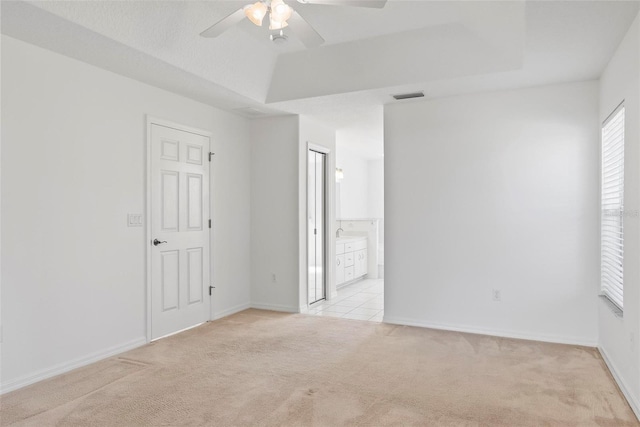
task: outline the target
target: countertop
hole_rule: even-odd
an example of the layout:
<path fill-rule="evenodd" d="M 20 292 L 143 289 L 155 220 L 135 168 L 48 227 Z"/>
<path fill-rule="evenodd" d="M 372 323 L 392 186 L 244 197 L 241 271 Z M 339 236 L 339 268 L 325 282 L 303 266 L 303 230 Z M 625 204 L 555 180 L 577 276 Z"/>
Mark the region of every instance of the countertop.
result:
<path fill-rule="evenodd" d="M 368 236 L 346 236 L 342 236 L 337 238 L 336 240 L 336 244 L 339 244 L 352 242 L 360 240 L 366 240 Z"/>

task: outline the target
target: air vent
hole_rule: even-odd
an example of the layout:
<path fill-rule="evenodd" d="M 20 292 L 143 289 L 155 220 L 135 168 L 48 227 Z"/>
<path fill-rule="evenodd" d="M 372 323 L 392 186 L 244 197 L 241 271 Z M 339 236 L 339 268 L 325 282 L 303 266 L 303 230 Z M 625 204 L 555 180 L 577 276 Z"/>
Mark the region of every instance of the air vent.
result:
<path fill-rule="evenodd" d="M 238 108 L 234 110 L 236 112 L 246 117 L 253 118 L 262 117 L 268 115 L 268 114 L 264 112 L 251 107 L 244 107 L 242 108 Z"/>
<path fill-rule="evenodd" d="M 414 92 L 416 93 L 412 93 L 393 95 L 393 97 L 397 100 L 402 100 L 407 99 L 424 97 L 424 93 L 422 92 Z"/>

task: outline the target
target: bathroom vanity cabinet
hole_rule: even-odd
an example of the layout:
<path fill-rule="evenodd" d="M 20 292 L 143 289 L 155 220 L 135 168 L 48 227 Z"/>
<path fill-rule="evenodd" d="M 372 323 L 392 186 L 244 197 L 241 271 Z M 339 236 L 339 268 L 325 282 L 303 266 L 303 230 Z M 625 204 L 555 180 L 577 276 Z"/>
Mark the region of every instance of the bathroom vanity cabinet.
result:
<path fill-rule="evenodd" d="M 367 238 L 364 236 L 350 236 L 346 237 L 341 237 L 336 240 L 336 286 L 340 287 L 348 284 L 365 276 L 368 271 Z"/>

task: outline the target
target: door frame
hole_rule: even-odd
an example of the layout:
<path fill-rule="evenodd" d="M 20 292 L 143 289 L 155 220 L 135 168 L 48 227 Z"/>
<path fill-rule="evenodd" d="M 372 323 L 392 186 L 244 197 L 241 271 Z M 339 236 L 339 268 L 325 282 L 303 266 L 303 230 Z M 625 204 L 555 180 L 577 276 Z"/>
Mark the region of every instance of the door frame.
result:
<path fill-rule="evenodd" d="M 151 239 L 152 235 L 151 200 L 151 143 L 151 129 L 152 125 L 157 125 L 202 136 L 208 138 L 209 142 L 209 147 L 207 151 L 207 156 L 211 150 L 212 132 L 205 130 L 183 125 L 175 122 L 150 115 L 146 115 L 145 190 L 145 211 L 144 215 L 146 223 L 144 241 L 146 265 L 145 271 L 146 297 L 145 309 L 146 313 L 146 339 L 147 343 L 151 342 L 152 312 L 151 303 L 152 305 L 151 260 Z M 212 229 L 209 229 L 209 264 L 210 284 L 213 283 L 212 237 L 211 235 Z M 212 173 L 209 161 L 209 211 L 210 219 L 213 219 L 212 200 Z M 206 318 L 210 321 L 212 311 L 210 305 Z"/>
<path fill-rule="evenodd" d="M 306 203 L 305 210 L 305 252 L 306 256 L 305 275 L 306 279 L 304 280 L 306 297 L 305 300 L 305 306 L 307 310 L 310 305 L 308 292 L 309 286 L 309 231 L 309 184 L 309 151 L 314 151 L 325 155 L 324 197 L 325 199 L 324 208 L 325 212 L 324 217 L 324 250 L 325 262 L 323 275 L 324 279 L 324 287 L 325 301 L 332 299 L 330 283 L 331 278 L 334 273 L 330 259 L 331 252 L 330 245 L 336 246 L 332 243 L 331 236 L 333 226 L 330 222 L 330 210 L 333 205 L 330 201 L 331 192 L 329 190 L 329 186 L 334 182 L 329 180 L 333 177 L 329 160 L 331 151 L 328 147 L 311 143 L 307 141 L 305 156 L 306 169 L 305 182 Z"/>

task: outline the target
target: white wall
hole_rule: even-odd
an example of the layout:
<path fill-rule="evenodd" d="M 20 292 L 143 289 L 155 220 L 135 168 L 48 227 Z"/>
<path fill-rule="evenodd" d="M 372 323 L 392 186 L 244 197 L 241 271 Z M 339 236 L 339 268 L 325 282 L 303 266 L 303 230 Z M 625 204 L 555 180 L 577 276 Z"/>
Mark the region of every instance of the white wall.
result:
<path fill-rule="evenodd" d="M 213 317 L 248 306 L 250 289 L 249 256 L 250 159 L 248 120 L 34 46 L 3 36 L 2 41 L 2 266 L 2 321 L 4 336 L 2 351 L 2 386 L 4 391 L 145 342 L 146 309 L 145 260 L 146 240 L 143 228 L 126 228 L 126 213 L 143 213 L 145 204 L 145 174 L 146 114 L 214 132 L 212 147 L 216 155 L 212 176 L 214 227 L 212 231 L 215 292 L 212 305 Z"/>
<path fill-rule="evenodd" d="M 599 347 L 636 413 L 640 417 L 640 356 L 637 342 L 640 336 L 640 230 L 638 217 L 634 215 L 626 215 L 624 219 L 624 318 L 616 317 L 609 307 L 602 301 L 598 305 Z M 637 212 L 640 206 L 640 43 L 639 18 L 636 19 L 602 75 L 600 82 L 600 124 L 624 99 L 625 111 L 625 209 L 628 213 Z"/>
<path fill-rule="evenodd" d="M 385 321 L 543 340 L 594 345 L 597 341 L 597 296 L 599 287 L 598 82 L 584 82 L 425 101 L 397 103 L 385 106 Z M 492 288 L 501 290 L 501 302 L 492 301 Z"/>
<path fill-rule="evenodd" d="M 350 142 L 346 140 L 339 129 L 336 133 L 336 167 L 343 169 L 344 177 L 338 185 L 337 197 L 339 198 L 337 217 L 347 219 L 384 218 L 384 158 L 372 159 L 361 155 L 355 151 L 348 148 Z"/>
<path fill-rule="evenodd" d="M 213 109 L 213 118 L 207 128 L 213 130 L 212 149 L 215 154 L 212 159 L 213 231 L 213 275 L 215 288 L 212 301 L 212 318 L 219 318 L 249 307 L 251 299 L 250 250 L 251 232 L 250 228 L 251 212 L 251 191 L 250 166 L 251 158 L 250 121 L 236 115 Z"/>
<path fill-rule="evenodd" d="M 299 119 L 297 115 L 252 120 L 251 128 L 251 296 L 252 306 L 258 308 L 295 312 L 299 311 L 299 202 Z"/>
<path fill-rule="evenodd" d="M 338 217 L 341 218 L 369 218 L 369 177 L 368 160 L 345 147 L 346 144 L 341 143 L 339 130 L 337 134 L 336 167 L 343 169 L 344 177 L 339 184 L 340 207 Z"/>
<path fill-rule="evenodd" d="M 307 304 L 307 243 L 306 238 L 307 142 L 329 149 L 328 164 L 329 171 L 335 169 L 335 131 L 305 116 L 282 116 L 252 120 L 251 128 L 252 151 L 251 220 L 251 268 L 252 276 L 251 297 L 252 307 L 292 312 L 305 311 Z M 329 263 L 329 295 L 334 284 L 333 263 Z M 329 204 L 329 224 L 333 224 L 335 217 L 334 205 Z M 334 239 L 329 242 L 329 260 L 335 252 Z M 329 188 L 329 200 L 333 195 L 333 188 Z M 335 232 L 330 230 L 329 237 Z"/>
<path fill-rule="evenodd" d="M 307 116 L 300 116 L 299 152 L 298 167 L 299 191 L 298 195 L 299 207 L 299 268 L 300 278 L 299 306 L 301 311 L 305 311 L 308 307 L 308 243 L 307 238 L 308 234 L 307 225 L 308 152 L 309 144 L 321 147 L 328 151 L 327 158 L 327 175 L 326 179 L 327 213 L 326 222 L 329 226 L 326 235 L 327 248 L 326 291 L 327 300 L 337 296 L 335 278 L 335 216 L 335 196 L 336 140 L 336 130 L 322 124 Z"/>
<path fill-rule="evenodd" d="M 2 261 L 2 235 L 1 231 L 2 227 L 2 202 L 3 198 L 1 197 L 2 181 L 2 158 L 1 154 L 2 150 L 2 132 L 0 132 L 0 392 L 3 378 L 2 372 L 3 372 L 2 362 L 3 346 L 3 327 L 2 322 L 4 318 L 2 314 L 2 267 L 1 269 Z M 0 82 L 2 81 L 2 43 L 0 39 Z M 2 102 L 0 102 L 0 127 L 1 129 L 2 106 Z M 0 101 L 2 97 L 2 84 L 0 83 Z M 0 23 L 1 21 L 1 10 L 0 12 Z"/>
<path fill-rule="evenodd" d="M 368 161 L 368 213 L 370 218 L 384 218 L 384 158 L 374 159 Z"/>

